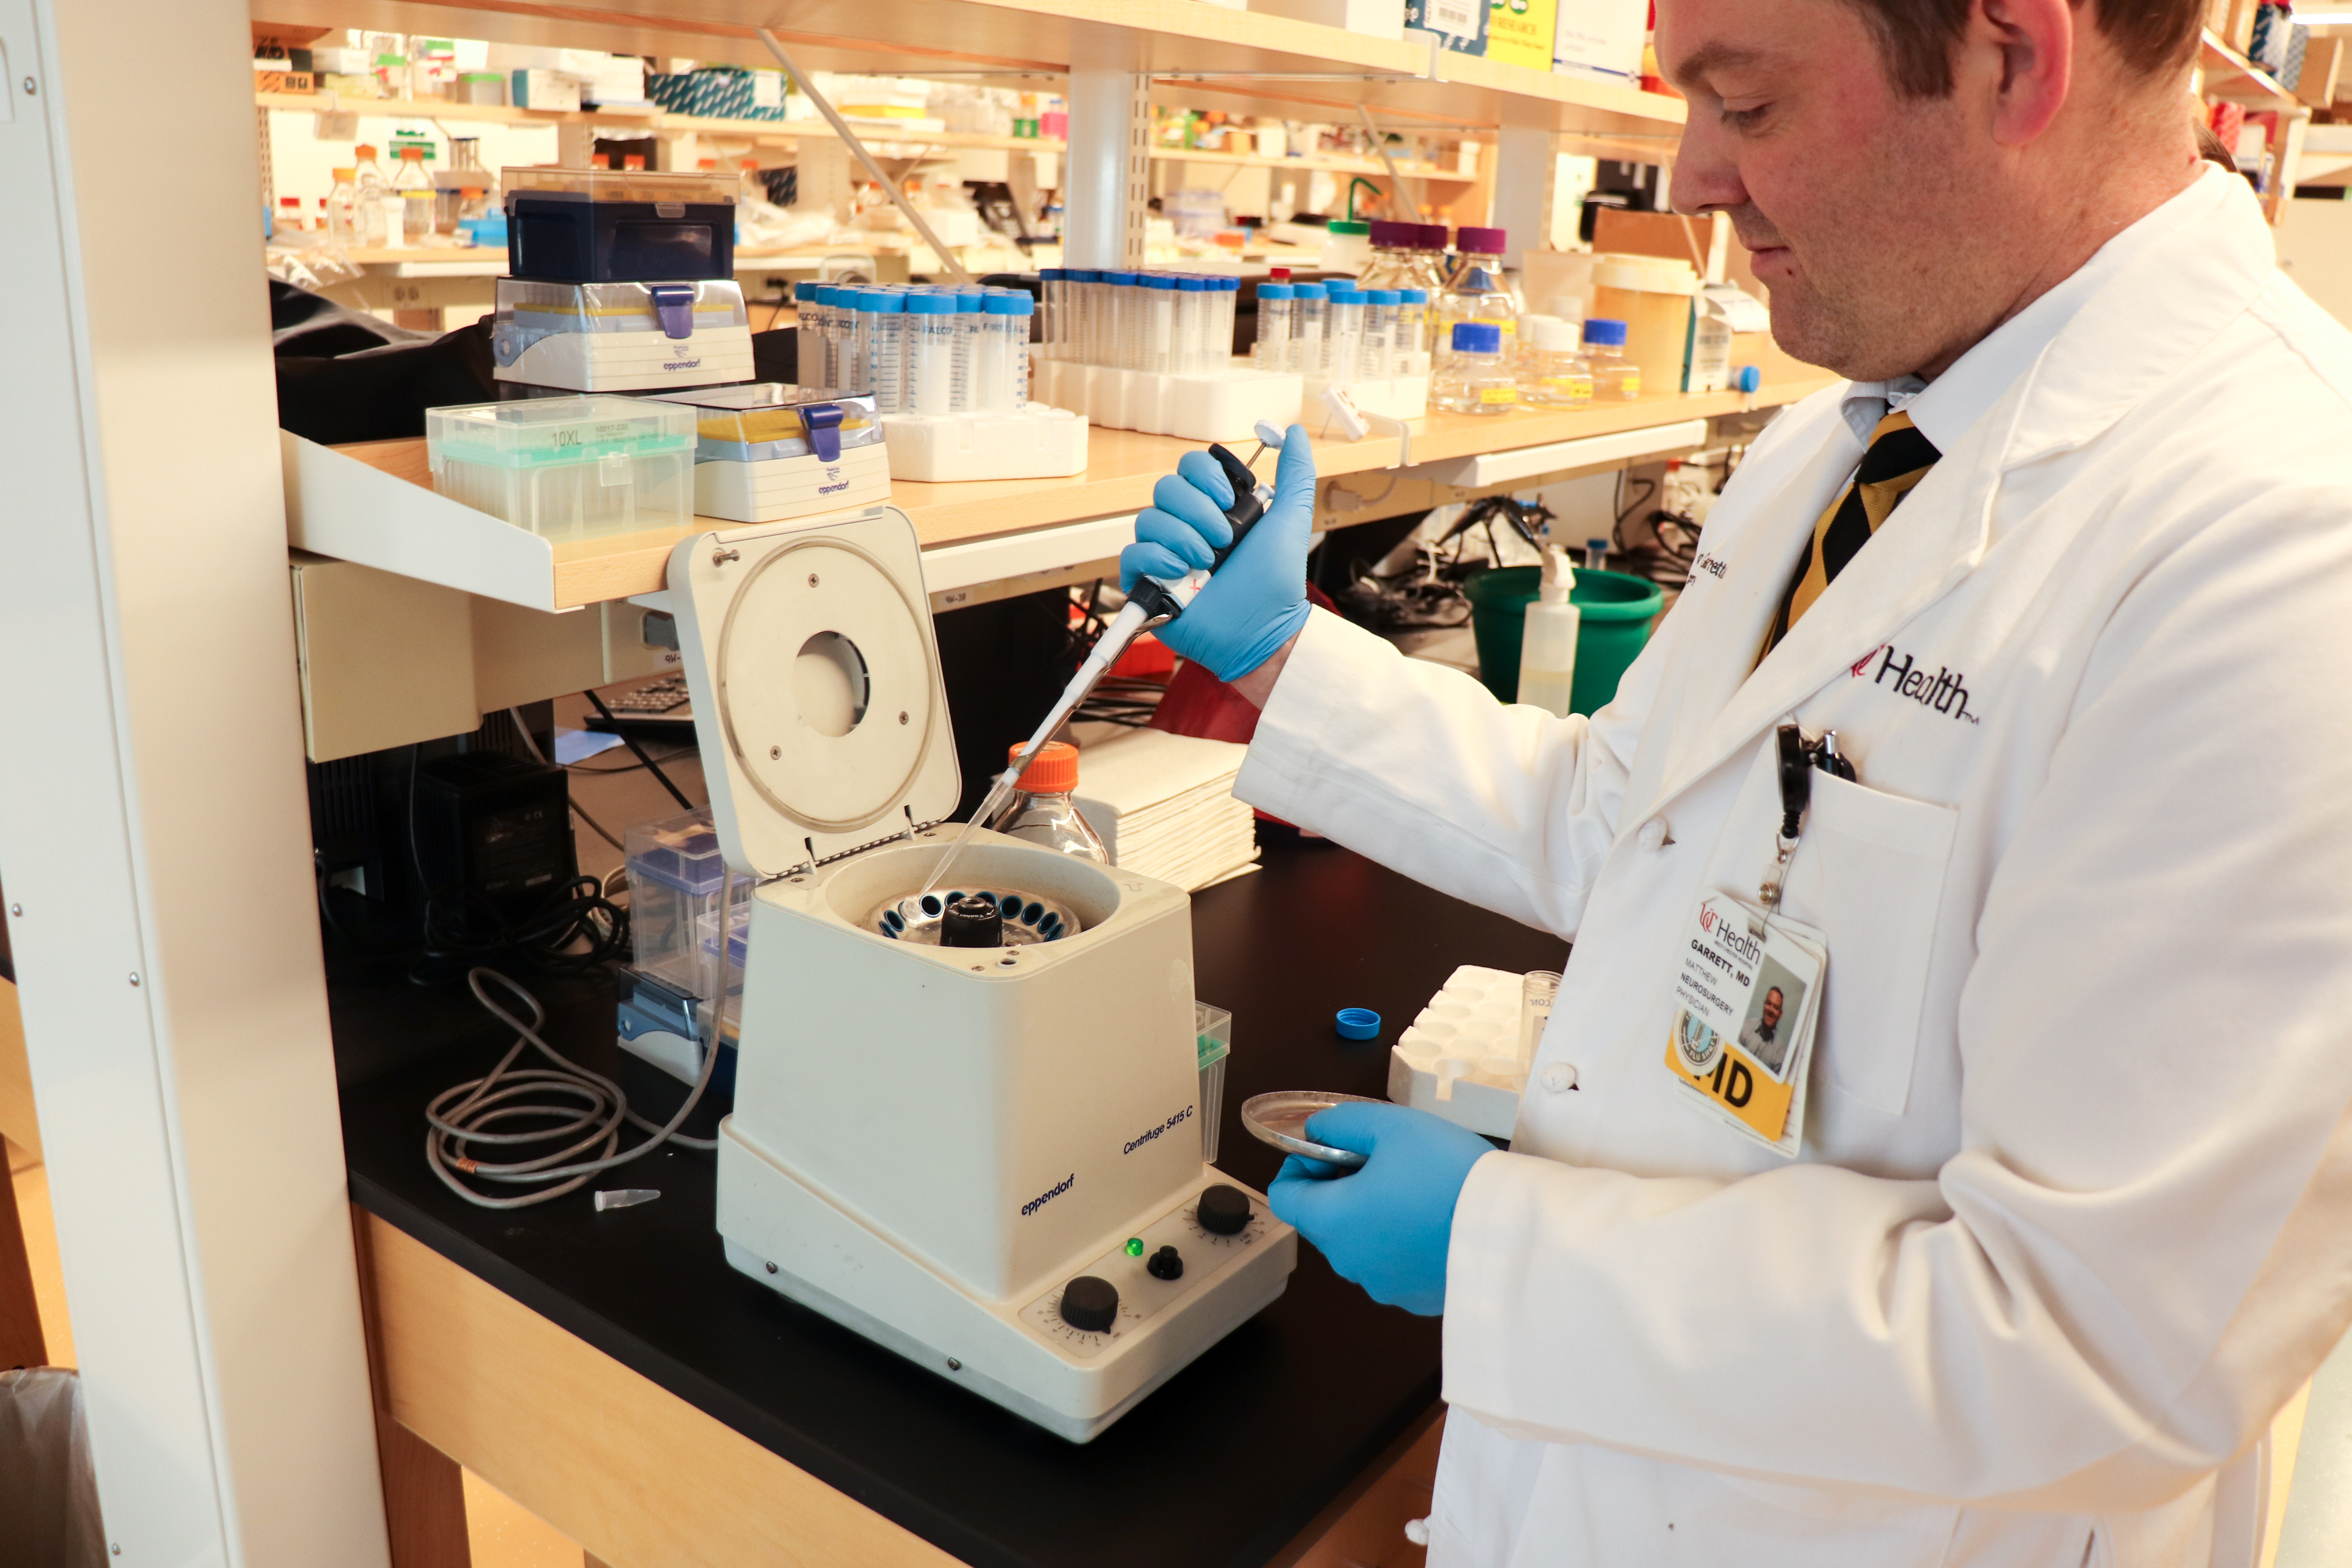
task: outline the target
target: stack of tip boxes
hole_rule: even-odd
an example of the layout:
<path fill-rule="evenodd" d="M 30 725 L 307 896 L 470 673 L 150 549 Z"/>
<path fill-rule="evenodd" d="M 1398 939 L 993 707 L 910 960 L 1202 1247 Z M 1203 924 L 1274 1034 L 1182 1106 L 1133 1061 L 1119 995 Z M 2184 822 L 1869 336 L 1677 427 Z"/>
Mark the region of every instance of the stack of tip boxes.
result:
<path fill-rule="evenodd" d="M 640 476 L 625 531 L 684 527 L 698 513 L 735 522 L 765 522 L 861 508 L 888 499 L 887 468 L 871 402 L 756 382 L 748 312 L 733 271 L 736 195 L 728 176 L 656 172 L 523 168 L 505 171 L 510 276 L 499 279 L 492 341 L 496 376 L 529 399 L 557 393 L 594 395 L 603 416 L 632 404 L 657 422 L 682 429 L 686 468 L 659 508 L 646 502 L 650 476 Z M 597 474 L 608 488 L 630 477 L 606 461 Z"/>

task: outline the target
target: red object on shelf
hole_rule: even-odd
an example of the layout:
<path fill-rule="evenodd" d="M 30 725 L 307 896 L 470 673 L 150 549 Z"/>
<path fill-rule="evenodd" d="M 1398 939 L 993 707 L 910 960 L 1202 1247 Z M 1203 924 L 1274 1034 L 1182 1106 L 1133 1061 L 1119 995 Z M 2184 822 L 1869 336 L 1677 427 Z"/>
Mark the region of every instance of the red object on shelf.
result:
<path fill-rule="evenodd" d="M 1175 669 L 1177 662 L 1175 653 L 1149 632 L 1139 634 L 1106 673 L 1107 678 L 1133 679 L 1152 679 L 1168 676 Z"/>
<path fill-rule="evenodd" d="M 1202 666 L 1188 661 L 1179 665 L 1149 725 L 1170 732 L 1245 744 L 1253 739 L 1261 715 L 1258 708 Z M 1327 611 L 1335 610 L 1329 598 L 1310 584 L 1306 590 L 1309 604 Z M 1256 814 L 1261 820 L 1284 822 L 1261 811 Z"/>

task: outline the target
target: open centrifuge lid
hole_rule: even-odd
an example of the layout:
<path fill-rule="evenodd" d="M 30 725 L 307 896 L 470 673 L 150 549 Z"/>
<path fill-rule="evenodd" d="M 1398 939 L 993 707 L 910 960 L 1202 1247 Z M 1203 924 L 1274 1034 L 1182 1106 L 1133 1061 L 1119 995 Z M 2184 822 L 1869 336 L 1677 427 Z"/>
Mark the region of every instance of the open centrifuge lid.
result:
<path fill-rule="evenodd" d="M 961 790 L 915 530 L 903 511 L 883 507 L 819 523 L 761 525 L 688 537 L 673 549 L 667 574 L 688 688 L 698 718 L 697 732 L 723 854 L 738 870 L 771 878 L 948 817 Z"/>

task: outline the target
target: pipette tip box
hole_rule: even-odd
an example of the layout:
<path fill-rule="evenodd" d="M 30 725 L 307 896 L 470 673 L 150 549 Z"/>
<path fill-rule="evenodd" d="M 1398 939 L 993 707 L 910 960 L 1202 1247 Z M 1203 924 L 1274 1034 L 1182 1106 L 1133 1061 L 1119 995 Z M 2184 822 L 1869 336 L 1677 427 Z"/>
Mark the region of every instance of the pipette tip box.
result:
<path fill-rule="evenodd" d="M 935 416 L 909 414 L 884 416 L 881 422 L 887 436 L 888 468 L 891 478 L 924 482 L 1069 477 L 1084 472 L 1087 465 L 1089 419 L 1068 410 L 1034 403 L 1021 409 L 984 410 Z"/>
<path fill-rule="evenodd" d="M 1296 374 L 1264 372 L 1243 367 L 1198 374 L 1165 374 L 1045 359 L 1033 365 L 1040 402 L 1086 414 L 1094 424 L 1195 441 L 1234 441 L 1250 438 L 1255 424 L 1263 418 L 1281 427 L 1297 419 L 1304 394 L 1303 378 Z"/>
<path fill-rule="evenodd" d="M 436 493 L 552 540 L 566 541 L 686 525 L 692 515 L 693 421 L 690 412 L 651 402 L 609 395 L 577 395 L 427 409 L 427 462 Z"/>
<path fill-rule="evenodd" d="M 501 381 L 593 393 L 692 388 L 750 381 L 754 374 L 749 318 L 740 285 L 731 280 L 557 282 L 503 278 L 497 280 L 492 337 L 494 376 Z"/>
<path fill-rule="evenodd" d="M 698 437 L 694 482 L 696 510 L 702 515 L 741 523 L 778 521 L 876 504 L 888 500 L 892 460 L 873 395 L 761 383 L 656 395 L 694 410 Z"/>

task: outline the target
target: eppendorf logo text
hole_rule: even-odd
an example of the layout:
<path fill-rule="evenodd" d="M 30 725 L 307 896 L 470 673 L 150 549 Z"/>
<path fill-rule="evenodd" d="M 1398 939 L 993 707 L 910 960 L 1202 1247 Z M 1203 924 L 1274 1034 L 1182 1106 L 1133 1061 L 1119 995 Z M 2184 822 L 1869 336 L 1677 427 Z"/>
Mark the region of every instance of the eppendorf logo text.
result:
<path fill-rule="evenodd" d="M 1870 679 L 1874 685 L 1914 700 L 1936 711 L 1973 724 L 1979 721 L 1979 715 L 1970 708 L 1970 696 L 1962 673 L 1939 665 L 1931 670 L 1912 655 L 1905 654 L 1890 643 L 1873 650 L 1849 668 L 1853 679 Z"/>

